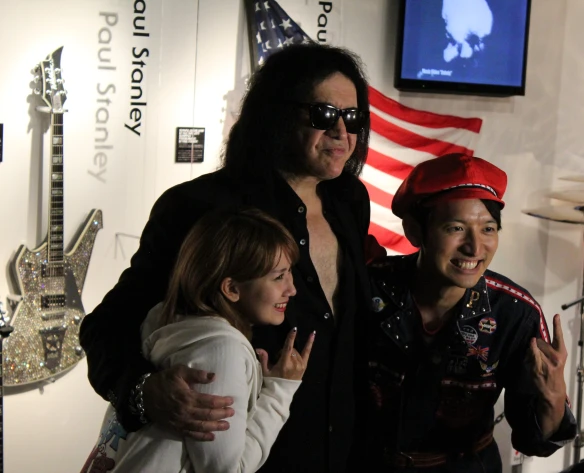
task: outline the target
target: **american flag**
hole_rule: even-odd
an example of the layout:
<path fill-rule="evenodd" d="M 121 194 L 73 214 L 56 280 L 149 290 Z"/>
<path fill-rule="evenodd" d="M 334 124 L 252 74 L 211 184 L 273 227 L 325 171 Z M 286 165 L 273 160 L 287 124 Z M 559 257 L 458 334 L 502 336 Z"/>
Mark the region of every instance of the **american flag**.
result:
<path fill-rule="evenodd" d="M 366 163 L 361 178 L 368 190 L 371 202 L 371 221 L 369 233 L 375 236 L 378 242 L 387 249 L 389 254 L 407 254 L 417 251 L 403 235 L 401 220 L 391 212 L 391 205 L 394 193 L 416 164 L 449 153 L 462 153 L 474 156 L 474 149 L 482 123 L 482 119 L 443 115 L 409 108 L 382 94 L 370 86 L 369 95 L 371 110 L 371 127 L 370 146 Z"/>
<path fill-rule="evenodd" d="M 474 149 L 482 124 L 482 119 L 443 115 L 409 108 L 384 95 L 371 86 L 369 92 L 371 111 L 371 131 L 370 148 L 361 179 L 367 188 L 371 202 L 371 221 L 369 232 L 391 254 L 407 254 L 417 251 L 404 236 L 400 220 L 390 211 L 393 195 L 403 180 L 418 163 L 444 154 L 457 152 L 474 155 Z M 274 0 L 260 1 L 246 0 L 252 68 L 259 67 L 271 53 L 289 45 L 312 41 L 306 33 L 297 25 Z"/>
<path fill-rule="evenodd" d="M 276 1 L 261 1 L 245 0 L 248 23 L 248 30 L 250 42 L 250 49 L 252 64 L 252 70 L 262 65 L 266 58 L 272 53 L 292 44 L 298 44 L 312 42 L 308 35 L 293 21 L 279 5 Z"/>

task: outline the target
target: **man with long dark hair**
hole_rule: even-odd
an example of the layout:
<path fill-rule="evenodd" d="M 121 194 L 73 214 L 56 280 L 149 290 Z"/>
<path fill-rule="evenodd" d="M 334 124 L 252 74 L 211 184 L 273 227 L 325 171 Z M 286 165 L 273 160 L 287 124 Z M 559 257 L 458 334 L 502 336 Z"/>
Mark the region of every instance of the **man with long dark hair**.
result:
<path fill-rule="evenodd" d="M 90 382 L 100 395 L 112 402 L 125 429 L 138 430 L 144 423 L 154 422 L 201 440 L 211 440 L 229 425 L 224 419 L 232 414 L 230 399 L 198 394 L 192 384 L 212 381 L 213 375 L 181 367 L 158 372 L 140 355 L 140 326 L 148 310 L 164 298 L 170 272 L 182 240 L 195 222 L 205 213 L 221 207 L 241 204 L 260 208 L 283 223 L 293 235 L 300 248 L 300 259 L 293 272 L 297 294 L 287 306 L 285 323 L 278 327 L 254 327 L 253 346 L 264 349 L 274 363 L 288 331 L 298 326 L 297 346 L 302 346 L 315 329 L 317 336 L 308 370 L 291 406 L 291 416 L 273 447 L 263 472 L 341 472 L 345 470 L 355 427 L 355 344 L 370 297 L 363 252 L 369 221 L 369 198 L 358 178 L 366 157 L 370 128 L 367 84 L 358 58 L 344 49 L 313 44 L 289 47 L 269 57 L 261 69 L 253 75 L 238 120 L 230 132 L 221 169 L 165 191 L 154 206 L 131 265 L 93 313 L 84 318 L 80 339 L 87 354 Z"/>

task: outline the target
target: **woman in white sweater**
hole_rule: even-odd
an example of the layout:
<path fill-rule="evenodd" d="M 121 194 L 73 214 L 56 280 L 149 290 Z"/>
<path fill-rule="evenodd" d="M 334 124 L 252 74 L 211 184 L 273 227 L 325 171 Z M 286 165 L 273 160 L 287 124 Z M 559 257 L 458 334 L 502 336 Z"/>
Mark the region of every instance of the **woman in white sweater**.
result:
<path fill-rule="evenodd" d="M 292 279 L 291 266 L 298 258 L 298 249 L 291 235 L 280 223 L 258 210 L 251 209 L 239 212 L 221 211 L 206 215 L 193 227 L 181 247 L 165 301 L 151 310 L 142 326 L 142 349 L 145 356 L 159 369 L 180 364 L 217 373 L 213 383 L 195 386 L 199 392 L 233 397 L 234 414 L 228 431 L 217 432 L 213 442 L 200 442 L 162 429 L 155 424 L 149 424 L 137 432 L 127 433 L 117 420 L 114 409 L 109 405 L 97 444 L 83 468 L 81 473 L 112 472 L 192 473 L 255 472 L 266 460 L 271 447 L 288 416 L 290 403 L 305 370 L 314 338 L 313 333 L 301 353 L 294 349 L 295 329 L 290 332 L 278 363 L 269 369 L 265 355 L 259 363 L 249 341 L 253 324 L 282 324 L 287 302 L 296 292 Z"/>

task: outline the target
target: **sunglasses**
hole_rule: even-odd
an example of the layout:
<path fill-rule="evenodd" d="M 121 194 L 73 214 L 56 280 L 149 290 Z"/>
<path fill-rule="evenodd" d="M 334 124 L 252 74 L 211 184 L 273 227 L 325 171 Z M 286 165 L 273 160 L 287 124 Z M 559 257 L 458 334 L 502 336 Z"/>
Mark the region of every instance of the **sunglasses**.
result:
<path fill-rule="evenodd" d="M 307 106 L 309 109 L 311 124 L 313 128 L 321 130 L 330 130 L 335 126 L 340 117 L 342 117 L 347 132 L 353 134 L 359 133 L 365 126 L 369 113 L 362 111 L 357 108 L 352 108 L 340 109 L 325 103 L 302 103 L 299 105 Z"/>

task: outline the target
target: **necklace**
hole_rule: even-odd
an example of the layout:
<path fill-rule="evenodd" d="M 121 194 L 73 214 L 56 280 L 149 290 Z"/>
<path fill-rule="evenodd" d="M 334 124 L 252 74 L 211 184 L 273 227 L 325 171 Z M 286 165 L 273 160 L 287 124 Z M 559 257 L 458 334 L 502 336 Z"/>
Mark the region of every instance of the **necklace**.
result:
<path fill-rule="evenodd" d="M 440 323 L 433 329 L 429 329 L 424 321 L 420 310 L 418 306 L 417 302 L 413 296 L 412 297 L 412 298 L 416 312 L 420 319 L 422 327 L 423 332 L 427 335 L 430 336 L 434 336 L 443 328 L 444 324 L 444 319 L 440 320 Z"/>

